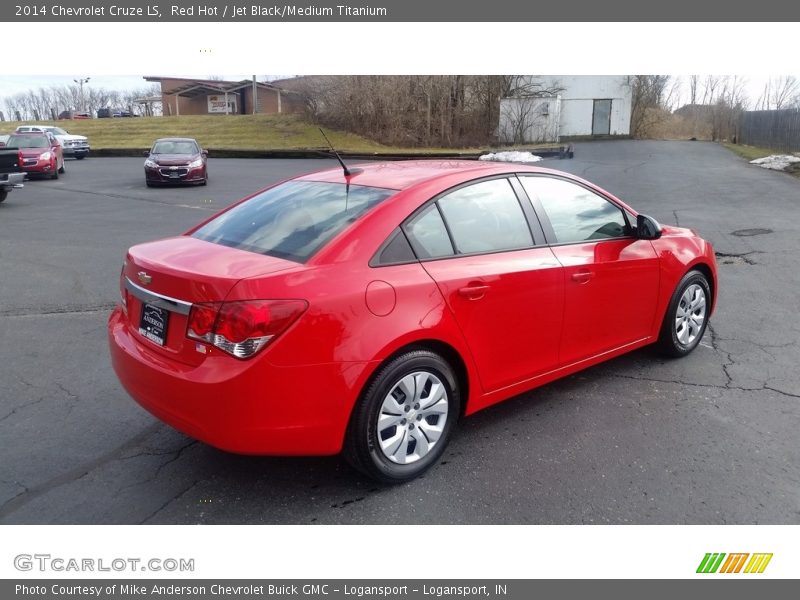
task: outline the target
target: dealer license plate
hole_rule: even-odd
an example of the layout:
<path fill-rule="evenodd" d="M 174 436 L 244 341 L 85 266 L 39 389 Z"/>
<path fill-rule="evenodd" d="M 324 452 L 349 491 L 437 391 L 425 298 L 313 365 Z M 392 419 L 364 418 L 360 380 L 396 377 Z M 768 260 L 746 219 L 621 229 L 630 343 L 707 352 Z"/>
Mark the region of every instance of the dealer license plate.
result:
<path fill-rule="evenodd" d="M 165 344 L 169 317 L 169 311 L 160 307 L 143 302 L 139 328 L 139 333 L 154 343 L 162 346 Z"/>

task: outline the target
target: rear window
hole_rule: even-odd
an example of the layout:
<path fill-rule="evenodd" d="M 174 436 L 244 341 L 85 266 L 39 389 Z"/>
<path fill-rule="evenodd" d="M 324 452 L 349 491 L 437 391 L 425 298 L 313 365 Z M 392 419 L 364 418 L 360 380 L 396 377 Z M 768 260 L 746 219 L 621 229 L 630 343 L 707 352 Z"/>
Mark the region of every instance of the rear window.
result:
<path fill-rule="evenodd" d="M 362 215 L 396 191 L 388 189 L 333 183 L 293 181 L 277 186 L 257 195 L 209 222 L 193 233 L 193 237 L 231 247 L 256 252 L 299 262 L 305 262 L 334 237 Z"/>

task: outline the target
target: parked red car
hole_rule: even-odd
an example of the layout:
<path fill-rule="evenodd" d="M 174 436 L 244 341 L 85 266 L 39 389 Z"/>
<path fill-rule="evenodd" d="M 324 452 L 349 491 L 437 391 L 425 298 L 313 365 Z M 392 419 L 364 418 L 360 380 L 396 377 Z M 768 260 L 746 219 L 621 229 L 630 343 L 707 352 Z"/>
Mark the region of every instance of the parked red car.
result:
<path fill-rule="evenodd" d="M 378 480 L 396 482 L 414 478 L 438 460 L 459 417 L 634 349 L 656 342 L 670 356 L 687 356 L 701 340 L 718 293 L 713 246 L 689 229 L 660 225 L 594 185 L 565 173 L 534 167 L 457 161 L 419 162 L 368 164 L 346 175 L 337 168 L 300 177 L 259 192 L 179 236 L 131 247 L 121 273 L 121 304 L 111 313 L 108 329 L 113 367 L 125 388 L 148 411 L 187 434 L 224 450 L 248 454 L 303 455 L 343 453 L 355 467 Z"/>
<path fill-rule="evenodd" d="M 37 175 L 47 176 L 53 179 L 58 179 L 59 175 L 65 173 L 63 150 L 62 146 L 55 136 L 48 132 L 38 133 L 11 134 L 6 142 L 5 148 L 19 148 L 23 160 L 20 168 L 29 175 Z"/>
<path fill-rule="evenodd" d="M 200 147 L 196 140 L 189 138 L 164 138 L 155 141 L 150 151 L 145 153 L 147 157 L 144 164 L 145 176 L 147 186 L 151 186 L 163 184 L 193 184 L 206 185 L 208 181 L 207 158 L 207 152 Z"/>

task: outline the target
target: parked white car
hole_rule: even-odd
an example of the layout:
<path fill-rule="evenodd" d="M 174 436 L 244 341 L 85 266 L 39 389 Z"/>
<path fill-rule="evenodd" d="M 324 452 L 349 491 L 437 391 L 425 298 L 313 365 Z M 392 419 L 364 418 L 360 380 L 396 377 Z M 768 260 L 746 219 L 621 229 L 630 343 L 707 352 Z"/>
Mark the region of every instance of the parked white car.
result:
<path fill-rule="evenodd" d="M 45 132 L 51 132 L 61 144 L 63 148 L 63 152 L 64 156 L 70 156 L 78 159 L 82 159 L 89 154 L 90 149 L 90 145 L 86 136 L 74 135 L 59 127 L 46 125 L 23 125 L 16 128 L 16 133 Z"/>

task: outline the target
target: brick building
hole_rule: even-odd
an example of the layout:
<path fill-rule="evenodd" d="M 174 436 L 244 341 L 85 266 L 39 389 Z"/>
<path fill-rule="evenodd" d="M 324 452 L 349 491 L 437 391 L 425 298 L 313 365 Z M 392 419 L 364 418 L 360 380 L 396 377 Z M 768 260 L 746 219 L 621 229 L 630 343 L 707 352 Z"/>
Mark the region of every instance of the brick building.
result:
<path fill-rule="evenodd" d="M 255 87 L 256 104 L 254 112 L 253 105 L 254 86 L 252 80 L 230 81 L 191 79 L 172 77 L 144 76 L 145 81 L 160 84 L 163 115 L 168 116 L 220 114 L 268 114 L 300 112 L 303 108 L 303 97 L 296 92 L 284 89 L 270 83 L 256 82 Z"/>

